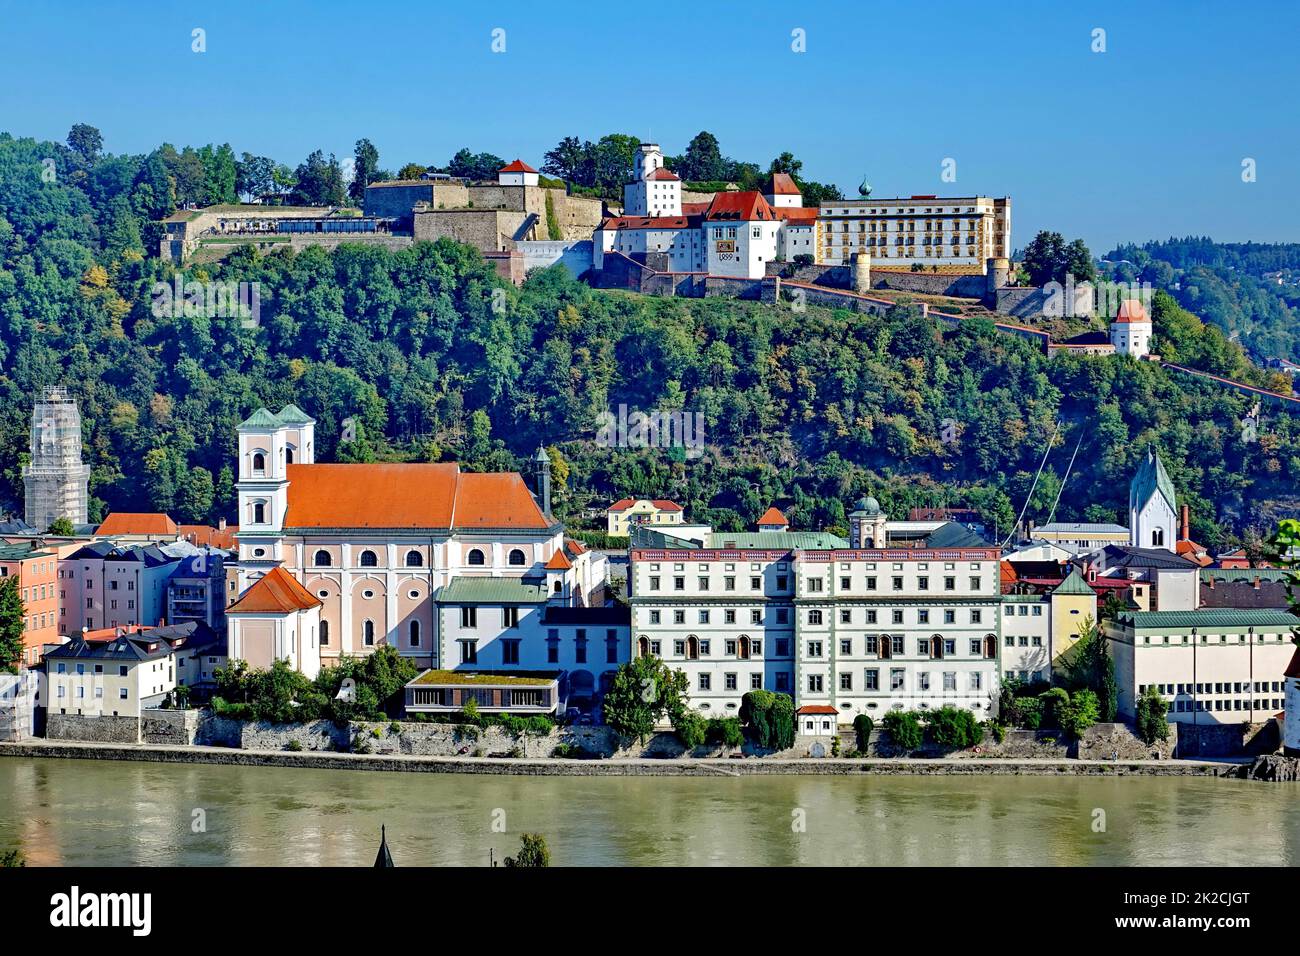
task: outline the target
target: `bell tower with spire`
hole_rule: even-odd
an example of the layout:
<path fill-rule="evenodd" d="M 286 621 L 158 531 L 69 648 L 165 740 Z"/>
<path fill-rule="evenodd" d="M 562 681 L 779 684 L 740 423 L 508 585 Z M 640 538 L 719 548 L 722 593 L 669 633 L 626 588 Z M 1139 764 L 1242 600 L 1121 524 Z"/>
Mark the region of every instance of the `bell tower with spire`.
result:
<path fill-rule="evenodd" d="M 1130 545 L 1136 547 L 1176 550 L 1178 513 L 1174 486 L 1158 454 L 1150 447 L 1131 484 L 1129 511 Z"/>

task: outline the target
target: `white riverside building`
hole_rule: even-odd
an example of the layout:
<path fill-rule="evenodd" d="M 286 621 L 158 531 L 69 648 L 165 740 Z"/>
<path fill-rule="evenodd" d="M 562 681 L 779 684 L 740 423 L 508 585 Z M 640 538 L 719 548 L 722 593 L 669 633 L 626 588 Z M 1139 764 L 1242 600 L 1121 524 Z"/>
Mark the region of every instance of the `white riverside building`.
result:
<path fill-rule="evenodd" d="M 822 532 L 711 533 L 703 546 L 643 530 L 634 534 L 630 572 L 633 654 L 655 654 L 687 674 L 691 705 L 709 716 L 734 716 L 746 691 L 760 688 L 792 694 L 797 706 L 834 707 L 838 724 L 848 724 L 860 712 L 877 719 L 891 710 L 922 710 L 950 705 L 972 710 L 981 720 L 990 715 L 998 690 L 1000 611 L 999 550 L 954 522 L 889 522 L 873 499 L 864 499 L 851 514 L 850 541 Z"/>

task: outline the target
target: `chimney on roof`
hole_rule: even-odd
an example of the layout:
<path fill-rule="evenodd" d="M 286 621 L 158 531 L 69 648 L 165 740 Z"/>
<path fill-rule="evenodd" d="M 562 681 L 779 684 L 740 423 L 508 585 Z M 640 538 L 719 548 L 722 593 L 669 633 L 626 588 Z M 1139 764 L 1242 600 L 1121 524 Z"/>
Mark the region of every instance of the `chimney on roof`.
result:
<path fill-rule="evenodd" d="M 226 529 L 227 523 L 227 518 L 222 517 L 218 519 L 218 530 L 223 531 Z"/>
<path fill-rule="evenodd" d="M 1188 504 L 1184 503 L 1181 509 L 1180 539 L 1186 541 L 1190 541 L 1190 510 Z"/>

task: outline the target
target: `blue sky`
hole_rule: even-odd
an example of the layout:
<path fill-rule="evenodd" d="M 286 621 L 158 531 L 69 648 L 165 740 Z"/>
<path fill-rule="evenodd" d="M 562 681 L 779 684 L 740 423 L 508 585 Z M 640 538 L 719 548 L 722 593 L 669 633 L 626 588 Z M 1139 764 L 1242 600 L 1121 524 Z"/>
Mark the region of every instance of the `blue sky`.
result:
<path fill-rule="evenodd" d="M 612 131 L 652 138 L 675 154 L 702 128 L 715 133 L 727 155 L 764 163 L 786 149 L 804 161 L 804 174 L 854 192 L 865 173 L 879 196 L 974 193 L 1012 196 L 1014 242 L 1021 247 L 1040 227 L 1084 237 L 1099 254 L 1120 241 L 1203 233 L 1224 241 L 1300 241 L 1300 68 L 1295 50 L 1300 5 L 1278 0 L 1249 5 L 1203 2 L 868 2 L 624 3 L 368 4 L 364 2 L 41 2 L 0 0 L 0 131 L 60 141 L 75 121 L 99 126 L 111 152 L 146 152 L 165 140 L 178 145 L 220 142 L 295 165 L 315 147 L 348 156 L 357 137 L 373 140 L 387 169 L 412 161 L 443 163 L 461 145 L 541 165 L 543 153 L 566 134 L 593 139 Z M 206 30 L 207 53 L 191 52 L 193 28 Z M 1256 160 L 1257 182 L 1241 182 L 1244 158 Z M 957 182 L 939 180 L 946 158 L 956 159 Z M 506 52 L 490 50 L 494 28 L 505 29 Z M 1106 53 L 1091 52 L 1095 28 L 1105 29 Z M 794 29 L 806 31 L 806 53 L 791 51 Z"/>

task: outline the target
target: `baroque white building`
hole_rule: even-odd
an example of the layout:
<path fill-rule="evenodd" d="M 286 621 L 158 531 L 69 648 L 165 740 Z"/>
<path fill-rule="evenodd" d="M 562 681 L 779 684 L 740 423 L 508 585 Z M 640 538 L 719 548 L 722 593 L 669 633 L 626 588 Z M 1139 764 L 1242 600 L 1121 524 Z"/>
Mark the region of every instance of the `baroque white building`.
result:
<path fill-rule="evenodd" d="M 849 723 L 854 716 L 953 705 L 987 716 L 997 695 L 1001 596 L 999 596 L 999 550 L 953 522 L 888 521 L 874 499 L 863 499 L 851 516 L 851 541 L 824 532 L 759 531 L 755 533 L 710 533 L 702 544 L 644 531 L 634 533 L 630 572 L 633 655 L 654 654 L 687 674 L 691 705 L 709 715 L 737 714 L 744 693 L 759 688 L 791 694 L 799 706 L 833 708 L 838 723 Z"/>

